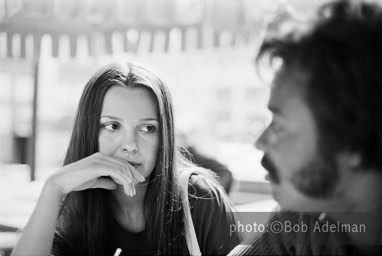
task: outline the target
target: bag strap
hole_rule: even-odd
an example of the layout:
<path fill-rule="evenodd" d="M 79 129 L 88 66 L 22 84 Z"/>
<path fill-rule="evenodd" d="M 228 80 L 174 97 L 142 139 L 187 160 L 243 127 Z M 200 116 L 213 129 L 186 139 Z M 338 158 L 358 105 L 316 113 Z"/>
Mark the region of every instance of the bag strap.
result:
<path fill-rule="evenodd" d="M 182 172 L 179 178 L 180 184 L 180 192 L 182 200 L 182 206 L 184 214 L 185 231 L 186 239 L 187 244 L 190 255 L 194 255 L 197 256 L 201 255 L 201 253 L 192 219 L 189 201 L 188 196 L 188 188 L 189 180 L 192 174 L 198 173 L 194 170 L 188 170 L 183 172 Z"/>

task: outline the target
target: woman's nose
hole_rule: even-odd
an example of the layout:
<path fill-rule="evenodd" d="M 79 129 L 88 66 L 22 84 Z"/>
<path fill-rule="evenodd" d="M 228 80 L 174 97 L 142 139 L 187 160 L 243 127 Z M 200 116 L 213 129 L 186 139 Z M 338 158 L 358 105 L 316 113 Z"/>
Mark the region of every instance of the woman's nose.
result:
<path fill-rule="evenodd" d="M 133 131 L 126 131 L 122 139 L 121 147 L 121 151 L 125 153 L 134 153 L 138 151 L 138 145 L 137 147 L 135 132 Z"/>

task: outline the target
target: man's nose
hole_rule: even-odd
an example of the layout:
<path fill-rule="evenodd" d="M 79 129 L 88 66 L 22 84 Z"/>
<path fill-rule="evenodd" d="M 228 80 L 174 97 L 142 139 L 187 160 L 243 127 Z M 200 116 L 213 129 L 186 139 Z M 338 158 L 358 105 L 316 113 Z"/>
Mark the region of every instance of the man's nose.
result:
<path fill-rule="evenodd" d="M 268 146 L 269 141 L 269 137 L 268 128 L 266 128 L 257 140 L 256 142 L 255 140 L 255 147 L 260 150 L 265 151 L 267 151 L 266 150 Z"/>

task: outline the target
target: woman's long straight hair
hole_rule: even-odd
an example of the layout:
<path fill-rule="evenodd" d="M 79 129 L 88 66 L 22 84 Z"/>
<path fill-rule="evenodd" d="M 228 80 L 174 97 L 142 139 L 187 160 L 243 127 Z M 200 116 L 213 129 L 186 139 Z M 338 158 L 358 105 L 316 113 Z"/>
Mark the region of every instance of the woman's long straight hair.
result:
<path fill-rule="evenodd" d="M 116 63 L 105 67 L 98 71 L 88 82 L 85 87 L 79 103 L 70 142 L 64 162 L 64 166 L 98 152 L 99 121 L 104 97 L 108 89 L 113 86 L 137 86 L 145 88 L 154 94 L 157 101 L 161 136 L 156 166 L 149 178 L 149 182 L 144 201 L 144 210 L 148 243 L 153 254 L 187 254 L 187 247 L 184 232 L 183 214 L 177 182 L 175 155 L 178 155 L 175 141 L 172 100 L 166 85 L 150 71 L 139 64 L 133 63 Z M 80 253 L 85 255 L 110 254 L 110 243 L 109 230 L 113 223 L 113 216 L 107 202 L 108 192 L 102 189 L 92 189 L 83 191 L 69 193 L 64 201 L 59 215 L 58 232 L 73 253 Z"/>

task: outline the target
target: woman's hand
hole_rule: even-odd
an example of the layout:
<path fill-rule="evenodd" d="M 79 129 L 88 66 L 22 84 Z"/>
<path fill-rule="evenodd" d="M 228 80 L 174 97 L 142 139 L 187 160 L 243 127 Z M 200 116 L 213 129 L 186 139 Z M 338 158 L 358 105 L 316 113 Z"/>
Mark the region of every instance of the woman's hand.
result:
<path fill-rule="evenodd" d="M 143 176 L 130 164 L 127 161 L 109 156 L 101 153 L 95 153 L 95 154 L 65 166 L 55 172 L 48 178 L 47 182 L 54 186 L 64 195 L 74 191 L 78 191 L 95 188 L 100 188 L 112 190 L 117 188 L 117 184 L 122 185 L 126 194 L 130 196 L 135 196 L 135 189 L 134 185 L 145 180 Z"/>

